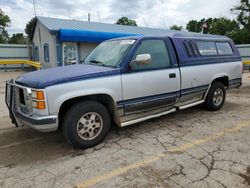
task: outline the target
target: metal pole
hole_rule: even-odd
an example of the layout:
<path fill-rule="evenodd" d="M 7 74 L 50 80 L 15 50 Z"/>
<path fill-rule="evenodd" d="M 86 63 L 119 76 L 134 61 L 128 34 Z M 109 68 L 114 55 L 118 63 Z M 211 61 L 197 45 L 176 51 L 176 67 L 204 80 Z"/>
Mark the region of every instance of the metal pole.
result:
<path fill-rule="evenodd" d="M 35 0 L 33 0 L 33 4 L 34 14 L 36 17 L 36 7 Z"/>
<path fill-rule="evenodd" d="M 88 13 L 88 22 L 90 22 L 90 13 Z"/>

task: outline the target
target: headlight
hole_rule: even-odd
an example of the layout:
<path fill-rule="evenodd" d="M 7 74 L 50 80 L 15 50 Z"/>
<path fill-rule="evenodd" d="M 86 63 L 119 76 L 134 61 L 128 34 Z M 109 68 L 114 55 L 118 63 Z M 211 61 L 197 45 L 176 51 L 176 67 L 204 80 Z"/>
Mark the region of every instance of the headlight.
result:
<path fill-rule="evenodd" d="M 33 90 L 32 93 L 32 98 L 38 100 L 44 100 L 45 99 L 44 96 L 44 92 L 40 90 L 36 91 Z"/>
<path fill-rule="evenodd" d="M 45 99 L 44 91 L 40 90 L 32 90 L 32 104 L 33 108 L 40 109 L 40 110 L 44 110 L 46 108 Z"/>

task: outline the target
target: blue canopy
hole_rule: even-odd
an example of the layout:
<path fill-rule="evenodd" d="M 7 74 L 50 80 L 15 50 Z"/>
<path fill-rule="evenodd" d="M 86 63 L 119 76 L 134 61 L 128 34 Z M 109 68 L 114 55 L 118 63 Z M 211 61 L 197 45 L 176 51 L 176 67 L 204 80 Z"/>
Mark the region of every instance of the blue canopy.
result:
<path fill-rule="evenodd" d="M 106 40 L 120 37 L 135 36 L 141 35 L 139 34 L 122 33 L 110 32 L 92 31 L 86 30 L 82 30 L 64 29 L 60 29 L 59 32 L 59 40 L 65 42 L 102 42 Z"/>

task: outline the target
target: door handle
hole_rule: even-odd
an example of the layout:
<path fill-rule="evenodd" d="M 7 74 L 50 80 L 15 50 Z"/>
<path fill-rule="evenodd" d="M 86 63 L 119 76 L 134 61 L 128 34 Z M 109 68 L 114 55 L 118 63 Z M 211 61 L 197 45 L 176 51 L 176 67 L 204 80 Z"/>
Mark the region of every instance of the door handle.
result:
<path fill-rule="evenodd" d="M 176 78 L 176 74 L 174 73 L 170 73 L 169 76 L 169 78 Z"/>

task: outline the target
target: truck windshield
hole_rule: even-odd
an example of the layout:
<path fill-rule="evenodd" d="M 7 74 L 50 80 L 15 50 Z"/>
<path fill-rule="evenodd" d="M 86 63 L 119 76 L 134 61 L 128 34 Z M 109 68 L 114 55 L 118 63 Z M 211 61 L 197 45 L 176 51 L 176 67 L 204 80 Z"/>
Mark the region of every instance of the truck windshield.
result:
<path fill-rule="evenodd" d="M 127 40 L 121 40 L 107 41 L 102 43 L 95 48 L 88 56 L 85 60 L 85 64 L 95 64 L 101 66 L 114 67 L 119 67 L 119 66 L 132 47 L 135 42 L 135 40 L 131 40 L 125 39 Z"/>

